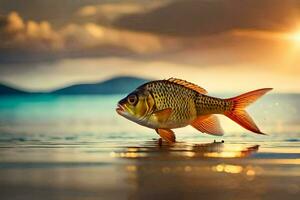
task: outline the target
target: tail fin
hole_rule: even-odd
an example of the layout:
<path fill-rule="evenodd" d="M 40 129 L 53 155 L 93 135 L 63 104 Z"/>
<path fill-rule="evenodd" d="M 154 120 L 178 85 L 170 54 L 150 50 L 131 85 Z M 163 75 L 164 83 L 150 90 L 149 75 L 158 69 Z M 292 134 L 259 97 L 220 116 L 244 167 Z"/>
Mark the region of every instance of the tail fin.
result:
<path fill-rule="evenodd" d="M 246 129 L 259 134 L 264 134 L 259 129 L 248 113 L 246 112 L 245 108 L 252 103 L 269 91 L 273 89 L 271 88 L 262 88 L 264 89 L 260 89 L 243 94 L 236 97 L 230 98 L 225 100 L 232 102 L 232 108 L 224 113 L 225 115 Z"/>

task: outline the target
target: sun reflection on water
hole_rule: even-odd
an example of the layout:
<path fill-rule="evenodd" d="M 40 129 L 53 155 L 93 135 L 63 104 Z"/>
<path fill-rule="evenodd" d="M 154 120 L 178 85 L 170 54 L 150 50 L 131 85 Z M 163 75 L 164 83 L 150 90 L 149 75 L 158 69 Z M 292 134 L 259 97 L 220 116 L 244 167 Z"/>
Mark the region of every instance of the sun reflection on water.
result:
<path fill-rule="evenodd" d="M 239 158 L 246 157 L 257 151 L 259 147 L 258 145 L 251 146 L 233 145 L 232 144 L 228 146 L 222 142 L 215 142 L 211 143 L 197 144 L 182 143 L 178 143 L 171 145 L 166 144 L 160 147 L 159 145 L 151 145 L 143 147 L 127 147 L 124 151 L 116 152 L 111 152 L 110 155 L 111 157 L 120 158 L 143 158 L 147 159 L 164 157 L 164 159 L 179 158 L 189 159 L 200 158 Z"/>
<path fill-rule="evenodd" d="M 233 174 L 237 173 L 241 173 L 243 169 L 243 167 L 238 165 L 221 164 L 220 164 L 216 166 L 215 166 L 212 167 L 213 172 L 214 171 L 220 172 L 233 173 Z"/>
<path fill-rule="evenodd" d="M 210 153 L 205 153 L 204 155 L 205 157 L 218 158 L 235 158 L 242 157 L 243 154 L 240 152 L 212 152 Z"/>
<path fill-rule="evenodd" d="M 299 164 L 299 159 L 284 159 L 256 157 L 256 154 L 259 149 L 259 145 L 226 143 L 221 142 L 203 143 L 197 144 L 184 142 L 180 142 L 170 145 L 164 142 L 162 146 L 158 145 L 157 141 L 149 141 L 142 145 L 125 147 L 118 151 L 111 152 L 110 156 L 116 159 L 126 159 L 131 163 L 124 168 L 129 173 L 138 174 L 147 172 L 148 173 L 157 173 L 177 175 L 184 174 L 209 174 L 213 176 L 221 176 L 221 174 L 233 175 L 240 174 L 245 180 L 250 181 L 262 176 L 296 176 L 298 173 L 295 167 Z M 272 166 L 278 165 L 282 166 L 284 165 L 290 168 L 290 170 L 284 172 Z M 260 155 L 268 153 L 266 147 L 264 146 L 262 151 Z"/>

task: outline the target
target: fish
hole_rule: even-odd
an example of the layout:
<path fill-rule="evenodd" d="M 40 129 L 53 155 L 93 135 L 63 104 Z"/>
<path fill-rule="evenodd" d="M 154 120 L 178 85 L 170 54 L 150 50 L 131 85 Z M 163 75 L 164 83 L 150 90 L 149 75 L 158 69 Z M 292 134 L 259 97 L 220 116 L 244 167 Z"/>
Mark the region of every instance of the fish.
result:
<path fill-rule="evenodd" d="M 258 127 L 245 109 L 245 108 L 274 88 L 264 88 L 248 92 L 232 98 L 220 98 L 209 96 L 207 91 L 203 88 L 190 82 L 176 78 L 171 78 L 163 80 L 157 80 L 148 82 L 140 86 L 118 102 L 116 112 L 127 119 L 141 125 L 155 130 L 162 139 L 170 143 L 176 142 L 176 137 L 172 129 L 181 128 L 190 125 L 201 132 L 221 137 L 224 133 L 219 121 L 217 115 L 224 115 L 226 116 L 244 128 L 254 133 L 261 134 L 265 134 Z"/>

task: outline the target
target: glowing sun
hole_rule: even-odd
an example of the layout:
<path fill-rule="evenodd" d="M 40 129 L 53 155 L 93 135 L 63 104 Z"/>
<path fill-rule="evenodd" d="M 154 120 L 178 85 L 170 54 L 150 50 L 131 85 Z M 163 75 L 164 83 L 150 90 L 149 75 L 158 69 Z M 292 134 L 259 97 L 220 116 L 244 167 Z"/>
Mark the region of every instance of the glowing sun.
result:
<path fill-rule="evenodd" d="M 289 40 L 291 40 L 295 42 L 300 43 L 300 30 L 292 33 L 291 33 L 287 36 Z"/>

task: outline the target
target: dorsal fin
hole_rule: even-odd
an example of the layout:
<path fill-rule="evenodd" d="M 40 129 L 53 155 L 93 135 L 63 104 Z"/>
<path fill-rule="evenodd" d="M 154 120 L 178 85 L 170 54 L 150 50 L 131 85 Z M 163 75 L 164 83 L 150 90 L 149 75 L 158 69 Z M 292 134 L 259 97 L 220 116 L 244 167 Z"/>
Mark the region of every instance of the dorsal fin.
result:
<path fill-rule="evenodd" d="M 208 92 L 203 88 L 197 85 L 181 79 L 174 78 L 170 78 L 168 79 L 167 80 L 167 81 L 180 85 L 193 90 L 199 93 L 203 94 L 207 94 Z"/>

